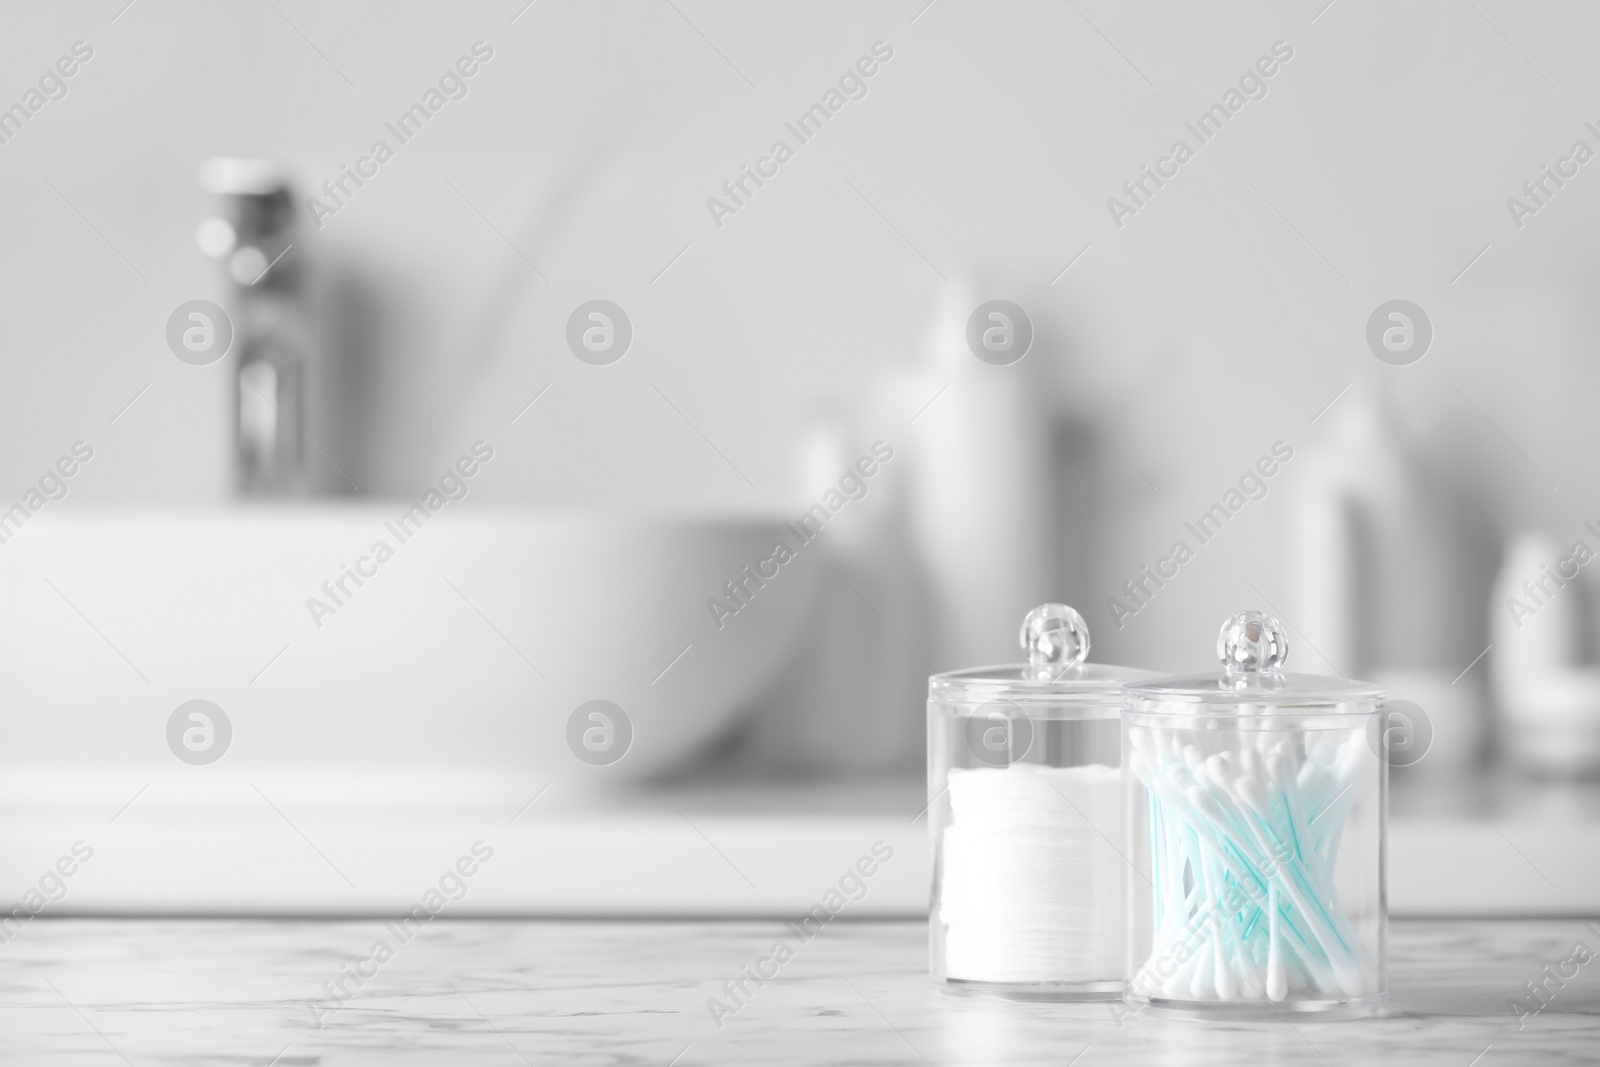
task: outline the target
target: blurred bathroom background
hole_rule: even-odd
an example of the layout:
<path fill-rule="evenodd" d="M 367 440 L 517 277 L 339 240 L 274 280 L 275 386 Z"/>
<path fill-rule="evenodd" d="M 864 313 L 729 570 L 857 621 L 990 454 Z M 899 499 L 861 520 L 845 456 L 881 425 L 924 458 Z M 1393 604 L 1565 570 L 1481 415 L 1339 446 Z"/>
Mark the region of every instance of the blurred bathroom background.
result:
<path fill-rule="evenodd" d="M 10 811 L 71 789 L 113 809 L 143 783 L 167 783 L 166 804 L 213 803 L 161 740 L 170 709 L 192 696 L 234 707 L 235 750 L 216 769 L 297 798 L 300 822 L 319 804 L 499 789 L 512 809 L 552 781 L 555 810 L 603 808 L 610 790 L 696 797 L 718 783 L 800 788 L 815 803 L 920 806 L 926 675 L 1017 658 L 1017 625 L 1035 603 L 1066 601 L 1087 617 L 1096 660 L 1169 671 L 1207 670 L 1221 619 L 1257 607 L 1287 623 L 1294 669 L 1374 679 L 1426 713 L 1432 750 L 1394 777 L 1396 818 L 1595 818 L 1600 748 L 1600 637 L 1593 567 L 1526 592 L 1582 542 L 1600 552 L 1594 328 L 1600 195 L 1579 175 L 1518 226 L 1505 201 L 1581 138 L 1596 71 L 1577 25 L 1600 31 L 1600 11 L 1575 4 L 1178 4 L 674 3 L 110 3 L 0 13 L 0 99 L 11 102 L 78 40 L 93 47 L 65 87 L 1 146 L 0 507 L 11 506 L 78 440 L 94 449 L 65 492 L 0 548 L 0 664 Z M 238 211 L 209 158 L 267 161 L 255 178 L 292 189 L 278 278 L 305 319 L 308 487 L 279 497 L 240 494 L 237 351 L 207 368 L 175 360 L 163 332 L 178 304 L 209 298 L 238 318 L 263 276 L 205 221 Z M 495 456 L 424 533 L 433 546 L 324 630 L 306 622 L 304 600 L 480 440 Z M 769 550 L 768 529 L 799 519 L 882 441 L 893 455 L 743 613 L 719 621 L 706 602 Z M 1115 219 L 1107 203 L 1280 40 L 1294 57 L 1134 215 Z M 483 60 L 441 109 L 327 216 L 308 208 L 414 103 L 469 53 Z M 628 707 L 641 755 L 602 781 L 565 751 L 567 713 L 589 697 Z M 1026 358 L 1005 368 L 974 359 L 964 333 L 973 308 L 998 297 L 1025 309 L 1035 337 Z M 1368 316 L 1396 297 L 1425 308 L 1434 338 L 1420 362 L 1387 365 L 1366 344 Z M 594 298 L 625 308 L 634 336 L 622 360 L 596 367 L 568 350 L 568 316 Z M 791 124 L 870 54 L 881 62 L 821 131 L 799 144 Z M 731 215 L 707 208 L 780 138 L 798 147 Z M 185 676 L 178 634 L 211 663 L 239 651 L 203 692 Z M 1234 489 L 1247 499 L 1203 545 L 1186 529 Z M 1196 550 L 1161 584 L 1143 576 L 1182 538 Z M 208 553 L 202 587 L 174 591 L 196 559 Z M 1264 455 L 1276 472 L 1239 487 Z M 274 597 L 270 623 L 244 610 Z"/>

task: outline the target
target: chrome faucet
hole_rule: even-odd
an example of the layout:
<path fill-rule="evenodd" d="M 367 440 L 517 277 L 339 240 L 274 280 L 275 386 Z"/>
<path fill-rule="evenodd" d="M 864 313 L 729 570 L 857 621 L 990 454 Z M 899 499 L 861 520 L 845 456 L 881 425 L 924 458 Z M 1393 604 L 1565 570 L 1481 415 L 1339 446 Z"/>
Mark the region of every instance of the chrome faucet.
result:
<path fill-rule="evenodd" d="M 234 399 L 235 475 L 238 492 L 245 495 L 305 495 L 318 491 L 321 465 L 309 437 L 309 390 L 315 379 L 315 344 L 304 285 L 304 260 L 295 246 L 296 214 L 290 182 L 283 167 L 268 161 L 212 157 L 200 165 L 200 186 L 221 198 L 221 213 L 202 222 L 196 236 L 202 251 L 221 262 L 231 283 L 227 309 L 234 321 Z"/>

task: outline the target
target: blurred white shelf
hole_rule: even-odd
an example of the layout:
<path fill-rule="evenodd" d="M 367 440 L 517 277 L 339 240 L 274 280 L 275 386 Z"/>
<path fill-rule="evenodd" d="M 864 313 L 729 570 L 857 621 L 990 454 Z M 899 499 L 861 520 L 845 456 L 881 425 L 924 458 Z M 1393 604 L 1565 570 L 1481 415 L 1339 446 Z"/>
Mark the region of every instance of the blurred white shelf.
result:
<path fill-rule="evenodd" d="M 120 814 L 104 803 L 28 803 L 13 789 L 0 796 L 0 891 L 15 902 L 79 839 L 95 850 L 48 909 L 51 914 L 397 914 L 409 909 L 478 840 L 495 851 L 448 910 L 453 915 L 556 916 L 789 916 L 808 911 L 853 863 L 881 840 L 895 851 L 849 914 L 861 917 L 913 916 L 926 913 L 929 860 L 921 784 L 667 786 L 602 797 L 565 794 L 556 786 L 524 808 L 533 793 L 488 797 L 481 782 L 416 788 L 406 806 L 377 802 L 382 790 L 359 792 L 363 803 L 339 803 L 274 782 L 264 795 L 244 782 L 206 798 L 187 788 L 169 792 L 154 784 Z M 1547 916 L 1600 914 L 1600 818 L 1563 786 L 1560 803 L 1521 805 L 1460 796 L 1459 808 L 1396 798 L 1388 851 L 1390 906 L 1393 915 Z"/>

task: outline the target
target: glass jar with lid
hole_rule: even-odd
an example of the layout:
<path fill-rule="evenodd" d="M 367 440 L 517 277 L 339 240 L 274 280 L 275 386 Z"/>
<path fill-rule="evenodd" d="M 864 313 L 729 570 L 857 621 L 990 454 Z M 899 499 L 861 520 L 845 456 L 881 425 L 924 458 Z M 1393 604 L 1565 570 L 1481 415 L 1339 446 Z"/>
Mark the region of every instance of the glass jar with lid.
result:
<path fill-rule="evenodd" d="M 1386 906 L 1385 851 L 1387 764 L 1380 728 L 1382 689 L 1360 681 L 1282 672 L 1288 649 L 1283 627 L 1269 615 L 1247 611 L 1226 621 L 1217 642 L 1222 673 L 1137 682 L 1125 687 L 1122 714 L 1128 875 L 1128 1001 L 1141 1007 L 1199 1016 L 1281 1017 L 1296 1013 L 1366 1014 L 1381 1005 L 1386 995 Z"/>
<path fill-rule="evenodd" d="M 928 811 L 934 870 L 929 922 L 931 975 L 948 992 L 1040 1000 L 1116 999 L 1123 986 L 1123 859 L 1119 735 L 1120 686 L 1152 676 L 1149 672 L 1085 663 L 1090 641 L 1084 619 L 1066 604 L 1046 604 L 1028 613 L 1019 635 L 1028 663 L 947 672 L 929 678 Z"/>

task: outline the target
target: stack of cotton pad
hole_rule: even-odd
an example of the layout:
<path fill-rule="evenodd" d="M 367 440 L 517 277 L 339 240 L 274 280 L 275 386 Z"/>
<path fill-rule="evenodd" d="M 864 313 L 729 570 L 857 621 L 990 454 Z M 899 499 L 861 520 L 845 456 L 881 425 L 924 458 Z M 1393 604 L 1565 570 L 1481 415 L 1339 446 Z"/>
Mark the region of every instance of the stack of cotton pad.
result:
<path fill-rule="evenodd" d="M 954 979 L 1001 982 L 1094 981 L 1121 974 L 1124 946 L 1121 788 L 1118 768 L 1101 765 L 1055 768 L 1019 762 L 1004 768 L 952 768 L 948 778 L 950 825 L 944 830 L 938 920 L 946 925 L 946 971 Z"/>

